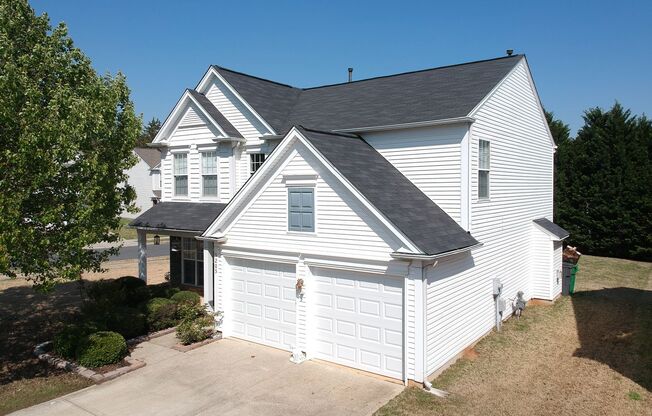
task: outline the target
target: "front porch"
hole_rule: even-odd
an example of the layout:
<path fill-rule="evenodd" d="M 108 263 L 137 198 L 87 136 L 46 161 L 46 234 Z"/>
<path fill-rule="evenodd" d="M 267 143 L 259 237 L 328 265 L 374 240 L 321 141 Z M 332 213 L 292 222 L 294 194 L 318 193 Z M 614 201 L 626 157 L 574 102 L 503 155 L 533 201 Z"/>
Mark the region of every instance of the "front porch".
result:
<path fill-rule="evenodd" d="M 154 206 L 131 222 L 129 226 L 137 230 L 138 240 L 138 277 L 146 282 L 148 278 L 147 261 L 147 236 L 169 236 L 170 240 L 169 260 L 170 264 L 170 283 L 183 289 L 195 291 L 202 295 L 205 303 L 214 309 L 214 257 L 214 249 L 212 241 L 200 239 L 202 233 L 208 227 L 224 208 L 226 204 L 210 203 L 172 202 L 163 202 Z"/>

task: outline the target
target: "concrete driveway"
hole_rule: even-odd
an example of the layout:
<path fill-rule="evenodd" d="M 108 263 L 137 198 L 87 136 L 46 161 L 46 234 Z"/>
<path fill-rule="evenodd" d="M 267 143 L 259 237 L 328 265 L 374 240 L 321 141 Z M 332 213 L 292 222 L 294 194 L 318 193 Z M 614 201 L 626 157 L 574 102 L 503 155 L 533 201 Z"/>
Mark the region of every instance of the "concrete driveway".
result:
<path fill-rule="evenodd" d="M 403 386 L 345 368 L 309 360 L 299 365 L 289 362 L 289 353 L 236 339 L 224 339 L 185 353 L 168 348 L 174 343 L 173 333 L 141 344 L 131 356 L 145 360 L 146 366 L 106 383 L 93 386 L 48 402 L 19 411 L 16 415 L 85 416 L 124 415 L 289 415 L 369 415 L 403 390 Z"/>

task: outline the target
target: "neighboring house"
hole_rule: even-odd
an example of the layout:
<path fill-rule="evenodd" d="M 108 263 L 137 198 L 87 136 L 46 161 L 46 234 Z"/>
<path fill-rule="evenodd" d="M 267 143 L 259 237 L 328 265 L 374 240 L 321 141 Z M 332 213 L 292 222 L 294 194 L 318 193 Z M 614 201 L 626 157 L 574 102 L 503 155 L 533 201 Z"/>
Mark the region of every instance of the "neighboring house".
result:
<path fill-rule="evenodd" d="M 134 153 L 139 161 L 135 165 L 127 171 L 128 177 L 127 183 L 135 188 L 136 194 L 135 206 L 141 210 L 137 213 L 131 213 L 124 211 L 121 216 L 125 218 L 134 218 L 146 211 L 158 202 L 161 198 L 161 182 L 160 169 L 161 153 L 159 149 L 155 148 L 135 148 Z"/>
<path fill-rule="evenodd" d="M 519 55 L 320 87 L 300 89 L 211 65 L 195 89 L 185 91 L 152 144 L 161 149 L 162 201 L 130 224 L 138 229 L 141 246 L 140 277 L 146 278 L 145 233 L 167 234 L 171 236 L 171 279 L 179 284 L 202 288 L 206 303 L 223 313 L 222 335 L 236 337 L 291 351 L 295 360 L 317 358 L 402 380 L 422 382 L 456 358 L 462 351 L 492 329 L 497 319 L 496 307 L 504 304 L 503 320 L 509 316 L 518 290 L 527 298 L 554 299 L 560 294 L 561 242 L 568 234 L 553 223 L 553 157 L 555 148 L 525 56 Z M 501 295 L 494 296 L 496 278 L 502 285 Z"/>

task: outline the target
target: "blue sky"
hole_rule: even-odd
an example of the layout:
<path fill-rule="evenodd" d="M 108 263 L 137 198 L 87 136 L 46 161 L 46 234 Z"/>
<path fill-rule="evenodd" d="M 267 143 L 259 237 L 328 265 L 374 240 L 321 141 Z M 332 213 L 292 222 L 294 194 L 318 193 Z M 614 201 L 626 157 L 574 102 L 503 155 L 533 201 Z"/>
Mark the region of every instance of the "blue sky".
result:
<path fill-rule="evenodd" d="M 53 24 L 65 21 L 75 42 L 91 59 L 99 73 L 122 71 L 126 74 L 137 110 L 147 120 L 152 117 L 165 118 L 185 88 L 194 87 L 211 63 L 301 87 L 346 81 L 348 67 L 353 66 L 356 79 L 502 56 L 508 48 L 527 55 L 544 106 L 576 129 L 582 125 L 582 111 L 594 106 L 609 107 L 617 100 L 635 113 L 652 115 L 652 1 L 537 1 L 435 2 L 389 1 L 257 1 L 31 0 L 37 14 L 47 12 Z"/>

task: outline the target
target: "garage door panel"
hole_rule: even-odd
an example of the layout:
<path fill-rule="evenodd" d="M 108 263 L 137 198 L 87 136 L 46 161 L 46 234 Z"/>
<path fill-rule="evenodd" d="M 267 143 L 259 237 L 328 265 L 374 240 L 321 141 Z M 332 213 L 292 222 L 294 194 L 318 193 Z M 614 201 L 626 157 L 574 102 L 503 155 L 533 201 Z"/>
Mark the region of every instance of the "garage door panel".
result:
<path fill-rule="evenodd" d="M 333 270 L 315 269 L 314 310 L 314 341 L 316 357 L 392 377 L 401 378 L 403 369 L 402 280 L 373 275 Z"/>
<path fill-rule="evenodd" d="M 243 260 L 230 259 L 232 274 L 232 328 L 235 336 L 279 348 L 290 349 L 295 345 L 296 319 L 296 293 L 294 287 L 294 266 L 285 264 Z"/>

